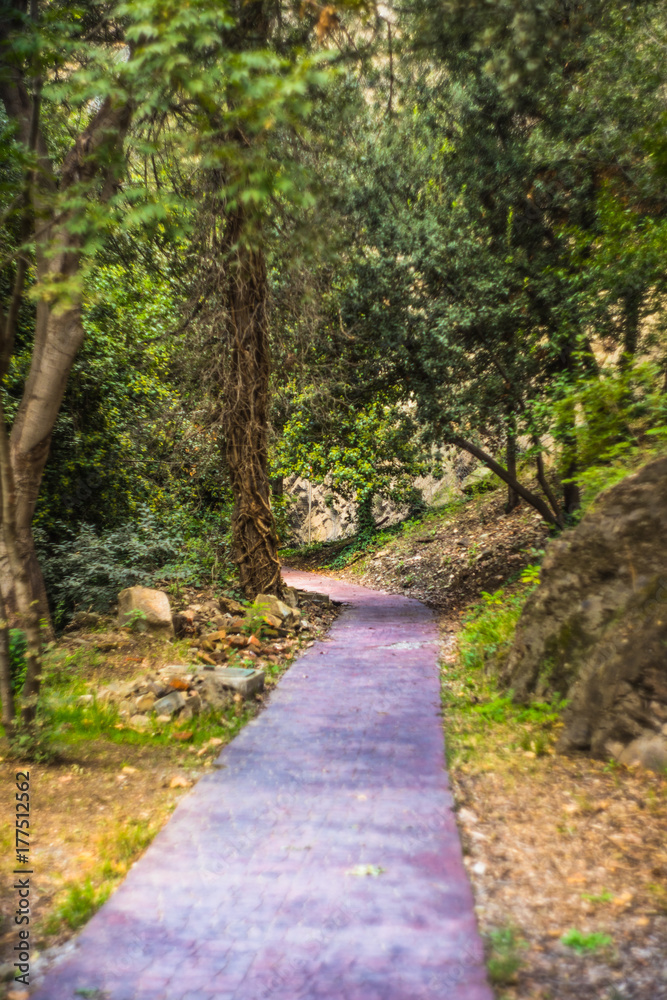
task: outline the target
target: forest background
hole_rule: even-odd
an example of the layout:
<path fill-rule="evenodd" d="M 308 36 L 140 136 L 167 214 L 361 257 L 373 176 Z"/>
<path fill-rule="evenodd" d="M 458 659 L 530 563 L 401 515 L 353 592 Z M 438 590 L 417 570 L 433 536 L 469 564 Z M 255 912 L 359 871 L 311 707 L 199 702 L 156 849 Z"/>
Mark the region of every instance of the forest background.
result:
<path fill-rule="evenodd" d="M 30 725 L 37 710 L 43 643 L 80 609 L 108 611 L 121 588 L 134 584 L 233 586 L 248 597 L 281 590 L 278 548 L 286 530 L 286 497 L 271 496 L 271 480 L 297 473 L 356 503 L 358 531 L 372 531 L 375 499 L 388 496 L 409 515 L 421 507 L 414 477 L 437 469 L 447 448 L 463 449 L 508 484 L 507 510 L 523 499 L 557 532 L 573 521 L 597 493 L 663 446 L 667 430 L 664 304 L 667 254 L 667 14 L 660 3 L 503 0 L 385 5 L 147 0 L 123 3 L 3 2 L 0 26 L 0 367 L 3 379 L 0 449 L 2 507 L 0 667 L 4 721 L 11 726 L 12 644 L 17 624 L 27 644 L 21 719 Z"/>

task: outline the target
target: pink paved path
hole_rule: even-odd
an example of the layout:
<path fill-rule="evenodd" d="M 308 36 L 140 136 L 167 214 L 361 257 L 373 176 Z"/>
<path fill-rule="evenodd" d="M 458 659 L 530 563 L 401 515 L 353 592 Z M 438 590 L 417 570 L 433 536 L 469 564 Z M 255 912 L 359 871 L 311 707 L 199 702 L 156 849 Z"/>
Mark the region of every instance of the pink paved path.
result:
<path fill-rule="evenodd" d="M 347 603 L 326 641 L 317 643 L 289 669 L 267 707 L 221 754 L 215 771 L 200 780 L 113 896 L 78 936 L 75 950 L 52 969 L 34 995 L 35 1000 L 71 1000 L 84 996 L 105 1000 L 491 1000 L 446 777 L 439 692 L 437 631 L 431 612 L 418 602 L 292 571 L 288 582 L 324 592 Z M 375 866 L 380 875 L 352 874 L 362 866 Z"/>

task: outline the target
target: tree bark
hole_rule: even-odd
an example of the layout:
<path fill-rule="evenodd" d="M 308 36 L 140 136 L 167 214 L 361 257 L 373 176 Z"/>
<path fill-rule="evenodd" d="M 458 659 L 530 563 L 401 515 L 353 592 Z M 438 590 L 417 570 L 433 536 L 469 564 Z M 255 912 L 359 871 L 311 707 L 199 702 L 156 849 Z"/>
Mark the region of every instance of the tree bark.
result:
<path fill-rule="evenodd" d="M 37 619 L 50 620 L 47 597 L 32 534 L 32 520 L 50 447 L 51 437 L 74 360 L 83 342 L 80 298 L 77 294 L 66 308 L 56 301 L 40 299 L 37 306 L 34 343 L 29 372 L 19 409 L 9 437 L 8 448 L 13 512 L 11 535 L 16 554 L 11 553 L 3 530 L 0 546 L 0 586 L 7 613 L 25 615 L 15 575 L 15 555 L 23 566 L 31 593 L 31 604 L 37 601 Z M 43 136 L 37 124 L 38 109 L 17 69 L 0 80 L 0 97 L 10 118 L 17 122 L 20 137 L 36 151 L 39 168 L 30 186 L 33 217 L 38 220 L 35 247 L 37 280 L 48 290 L 77 275 L 80 264 L 81 237 L 70 231 L 71 215 L 55 216 L 46 206 L 45 193 L 53 194 L 55 183 Z M 107 98 L 76 141 L 62 165 L 58 187 L 60 192 L 101 177 L 100 201 L 106 201 L 114 190 L 119 156 L 131 117 L 130 104 L 116 105 Z M 17 287 L 4 328 L 0 357 L 8 363 L 13 343 L 13 326 L 22 289 Z M 19 265 L 17 280 L 25 275 Z"/>
<path fill-rule="evenodd" d="M 11 668 L 9 652 L 9 624 L 2 600 L 0 595 L 0 699 L 2 703 L 2 723 L 5 728 L 6 735 L 11 736 L 14 730 L 15 712 L 14 694 L 12 688 Z"/>
<path fill-rule="evenodd" d="M 235 500 L 232 522 L 234 560 L 238 567 L 241 586 L 247 597 L 253 598 L 259 593 L 281 594 L 283 586 L 275 521 L 271 510 L 268 468 L 269 342 L 266 266 L 261 246 L 248 244 L 247 221 L 243 209 L 238 206 L 228 220 L 227 306 L 228 310 L 228 350 L 223 365 L 223 407 L 222 420 L 225 454 Z"/>
<path fill-rule="evenodd" d="M 512 480 L 516 480 L 517 467 L 516 462 L 517 451 L 516 450 L 516 438 L 513 427 L 508 429 L 506 448 L 506 459 L 507 471 Z M 509 514 L 520 505 L 520 497 L 512 485 L 508 484 L 507 489 L 507 502 L 505 508 L 505 513 Z"/>

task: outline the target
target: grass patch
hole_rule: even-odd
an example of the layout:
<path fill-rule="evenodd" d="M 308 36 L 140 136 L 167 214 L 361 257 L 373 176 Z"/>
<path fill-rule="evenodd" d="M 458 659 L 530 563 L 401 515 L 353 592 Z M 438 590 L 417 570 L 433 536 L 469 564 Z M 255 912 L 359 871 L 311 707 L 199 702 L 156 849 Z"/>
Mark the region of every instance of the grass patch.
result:
<path fill-rule="evenodd" d="M 512 926 L 506 926 L 491 930 L 487 936 L 487 969 L 490 982 L 497 986 L 508 985 L 515 982 L 518 971 L 523 963 L 522 953 L 528 945 L 520 936 L 516 928 Z"/>
<path fill-rule="evenodd" d="M 608 935 L 600 932 L 596 932 L 587 934 L 577 929 L 571 929 L 561 936 L 561 943 L 569 947 L 577 953 L 581 955 L 598 953 L 607 949 L 612 945 L 612 938 Z"/>
<path fill-rule="evenodd" d="M 557 697 L 551 702 L 534 702 L 527 705 L 514 704 L 511 691 L 499 689 L 497 670 L 512 642 L 516 625 L 528 595 L 535 588 L 535 567 L 528 567 L 519 581 L 491 594 L 485 593 L 481 602 L 473 608 L 464 621 L 464 626 L 459 638 L 459 655 L 455 665 L 443 667 L 442 701 L 446 719 L 448 763 L 454 767 L 473 763 L 483 765 L 485 760 L 492 761 L 514 755 L 519 751 L 538 758 L 551 752 L 560 724 L 560 714 L 567 703 Z"/>
<path fill-rule="evenodd" d="M 99 838 L 97 853 L 100 859 L 95 868 L 80 880 L 69 882 L 61 891 L 51 912 L 40 929 L 45 934 L 57 934 L 64 926 L 74 931 L 82 926 L 104 903 L 135 861 L 150 843 L 160 828 L 160 824 L 150 824 L 143 820 L 132 820 L 122 824 L 118 823 Z"/>

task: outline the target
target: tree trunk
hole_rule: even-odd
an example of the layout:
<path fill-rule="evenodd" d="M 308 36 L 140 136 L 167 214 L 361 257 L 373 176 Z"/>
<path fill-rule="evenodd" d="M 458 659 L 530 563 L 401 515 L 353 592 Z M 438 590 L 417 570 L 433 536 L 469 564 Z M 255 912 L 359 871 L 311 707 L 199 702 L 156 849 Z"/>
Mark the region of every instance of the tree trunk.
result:
<path fill-rule="evenodd" d="M 38 619 L 50 620 L 45 588 L 34 545 L 32 521 L 52 436 L 68 377 L 84 336 L 79 298 L 75 294 L 73 304 L 62 310 L 61 303 L 40 299 L 37 304 L 34 343 L 29 373 L 8 444 L 8 468 L 4 470 L 12 499 L 11 526 L 0 535 L 0 589 L 8 615 L 26 615 L 16 577 L 16 558 L 20 561 L 30 592 L 30 605 Z M 20 137 L 38 157 L 39 168 L 29 180 L 30 208 L 40 227 L 35 244 L 37 281 L 52 291 L 78 273 L 81 236 L 70 230 L 71 216 L 64 216 L 56 221 L 51 204 L 56 185 L 45 142 L 38 126 L 38 105 L 16 68 L 0 80 L 0 97 L 9 118 L 17 123 Z M 80 182 L 89 183 L 100 176 L 102 183 L 97 197 L 104 203 L 113 193 L 118 169 L 123 167 L 120 155 L 131 116 L 130 104 L 116 105 L 107 98 L 80 135 L 61 166 L 58 188 L 62 193 Z M 13 348 L 15 321 L 22 292 L 25 269 L 20 264 L 8 317 L 3 323 L 0 359 L 7 365 Z"/>
<path fill-rule="evenodd" d="M 14 696 L 12 688 L 11 668 L 9 652 L 9 624 L 0 596 L 0 698 L 2 702 L 2 723 L 8 736 L 11 736 L 14 728 L 15 714 Z"/>
<path fill-rule="evenodd" d="M 26 677 L 21 700 L 21 723 L 30 725 L 35 719 L 41 679 L 42 647 L 38 601 L 34 597 L 27 565 L 19 548 L 16 521 L 16 507 L 15 484 L 3 408 L 0 404 L 0 507 L 2 515 L 2 535 L 13 582 L 17 606 L 17 624 L 25 633 L 27 644 L 26 656 L 27 664 Z"/>
<path fill-rule="evenodd" d="M 558 527 L 563 527 L 562 518 L 558 515 L 554 514 L 542 499 L 524 486 L 485 451 L 473 443 L 458 436 L 451 436 L 448 441 L 472 455 L 484 464 L 536 510 L 548 524 Z"/>
<path fill-rule="evenodd" d="M 247 244 L 246 219 L 243 209 L 239 207 L 230 216 L 227 243 L 229 250 L 227 268 L 228 348 L 223 367 L 223 408 L 222 421 L 226 459 L 235 500 L 232 522 L 234 560 L 238 566 L 241 586 L 247 597 L 253 598 L 259 593 L 281 594 L 283 585 L 276 527 L 270 504 L 270 486 L 268 473 L 269 336 L 267 306 L 267 280 L 265 263 L 261 247 Z"/>
<path fill-rule="evenodd" d="M 517 469 L 516 458 L 517 453 L 516 448 L 516 438 L 513 427 L 508 429 L 506 447 L 506 458 L 507 472 L 512 479 L 516 480 Z M 508 483 L 507 488 L 507 502 L 504 509 L 506 514 L 510 513 L 520 505 L 520 497 L 512 485 Z"/>

